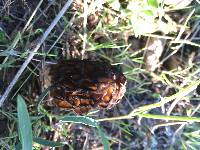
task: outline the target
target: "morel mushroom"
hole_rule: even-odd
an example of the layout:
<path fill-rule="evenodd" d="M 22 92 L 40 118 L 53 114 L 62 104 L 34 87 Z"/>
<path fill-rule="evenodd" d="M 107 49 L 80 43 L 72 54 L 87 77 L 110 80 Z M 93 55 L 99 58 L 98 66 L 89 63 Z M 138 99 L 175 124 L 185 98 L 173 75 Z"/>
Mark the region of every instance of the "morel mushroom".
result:
<path fill-rule="evenodd" d="M 50 91 L 50 97 L 52 97 L 52 101 L 57 107 L 69 110 L 71 109 L 76 113 L 81 115 L 88 112 L 89 110 L 94 109 L 112 108 L 115 105 L 122 99 L 126 90 L 126 83 L 127 81 L 124 75 L 107 63 L 103 62 L 86 60 L 69 60 L 65 61 L 61 61 L 57 64 L 49 66 L 49 70 L 48 75 L 50 78 L 50 82 L 48 82 L 52 87 Z"/>

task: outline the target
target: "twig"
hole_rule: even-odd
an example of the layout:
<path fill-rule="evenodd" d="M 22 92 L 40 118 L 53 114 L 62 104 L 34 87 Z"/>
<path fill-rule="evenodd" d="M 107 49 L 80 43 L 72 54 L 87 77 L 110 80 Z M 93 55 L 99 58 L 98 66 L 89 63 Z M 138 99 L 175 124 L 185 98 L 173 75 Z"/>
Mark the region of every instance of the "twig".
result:
<path fill-rule="evenodd" d="M 51 31 L 60 19 L 64 14 L 71 4 L 72 4 L 73 0 L 68 0 L 65 4 L 61 10 L 52 22 L 50 26 L 47 29 L 43 35 L 39 40 L 36 46 L 33 50 L 29 55 L 26 60 L 22 65 L 9 85 L 6 89 L 0 100 L 0 107 L 1 107 L 8 96 L 10 92 L 16 83 L 23 72 L 34 56 L 37 51 L 45 40 Z"/>
<path fill-rule="evenodd" d="M 83 25 L 84 32 L 83 35 L 83 51 L 82 49 L 81 54 L 82 60 L 84 57 L 84 55 L 86 48 L 87 32 L 87 26 L 86 28 L 87 23 L 88 9 L 88 3 L 87 5 L 88 1 L 89 0 L 85 0 L 84 3 L 84 11 L 83 18 L 84 16 Z"/>

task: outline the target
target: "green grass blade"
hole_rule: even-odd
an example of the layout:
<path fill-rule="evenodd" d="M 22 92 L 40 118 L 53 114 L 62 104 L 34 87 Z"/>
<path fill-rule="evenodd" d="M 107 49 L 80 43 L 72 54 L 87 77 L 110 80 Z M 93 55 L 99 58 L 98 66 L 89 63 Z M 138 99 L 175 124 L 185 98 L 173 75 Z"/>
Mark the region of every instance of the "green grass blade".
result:
<path fill-rule="evenodd" d="M 80 123 L 94 127 L 96 127 L 98 130 L 99 135 L 102 141 L 103 147 L 104 145 L 104 150 L 109 150 L 109 142 L 107 138 L 102 130 L 99 125 L 97 121 L 91 118 L 83 116 L 66 116 L 60 119 L 61 120 L 64 122 L 67 122 Z"/>
<path fill-rule="evenodd" d="M 57 142 L 46 140 L 42 138 L 34 138 L 33 141 L 41 145 L 52 147 L 60 147 L 64 146 L 64 144 Z"/>
<path fill-rule="evenodd" d="M 10 49 L 12 50 L 5 50 L 1 52 L 0 51 L 0 56 L 17 56 L 19 53 L 17 51 Z"/>
<path fill-rule="evenodd" d="M 97 124 L 96 120 L 93 119 L 88 117 L 82 116 L 66 116 L 60 119 L 61 120 L 64 122 L 67 122 L 80 123 L 94 127 L 97 127 L 98 126 L 98 122 Z"/>
<path fill-rule="evenodd" d="M 98 132 L 101 139 L 102 143 L 104 147 L 104 150 L 109 150 L 110 149 L 109 146 L 109 142 L 105 134 L 101 128 L 99 127 L 101 126 L 97 126 Z"/>
<path fill-rule="evenodd" d="M 179 116 L 170 116 L 162 115 L 148 114 L 138 114 L 138 116 L 146 118 L 157 119 L 166 120 L 181 121 L 186 122 L 184 121 L 191 122 L 200 122 L 200 117 L 193 117 Z"/>
<path fill-rule="evenodd" d="M 37 111 L 38 113 L 42 113 L 40 110 L 40 108 L 41 104 L 44 99 L 48 94 L 52 87 L 51 86 L 47 88 L 46 88 L 39 97 L 37 103 L 36 107 L 37 105 Z"/>
<path fill-rule="evenodd" d="M 13 50 L 16 46 L 17 45 L 21 38 L 21 33 L 19 32 L 18 31 L 13 41 L 9 47 L 8 46 L 8 50 Z"/>
<path fill-rule="evenodd" d="M 32 150 L 32 131 L 31 124 L 28 112 L 25 101 L 24 100 L 20 95 L 18 95 L 17 100 L 17 108 L 18 124 L 19 132 L 20 136 L 20 140 L 22 145 L 22 150 Z"/>
<path fill-rule="evenodd" d="M 137 112 L 141 113 L 139 112 L 144 112 L 155 108 L 160 107 L 169 102 L 173 101 L 175 99 L 180 99 L 186 96 L 191 92 L 195 90 L 196 88 L 200 83 L 200 79 L 198 80 L 193 82 L 189 85 L 188 86 L 181 89 L 180 90 L 180 91 L 173 95 L 168 97 L 165 97 L 159 102 L 152 104 L 145 105 L 138 108 L 137 108 L 130 113 L 129 116 L 134 116 Z"/>

